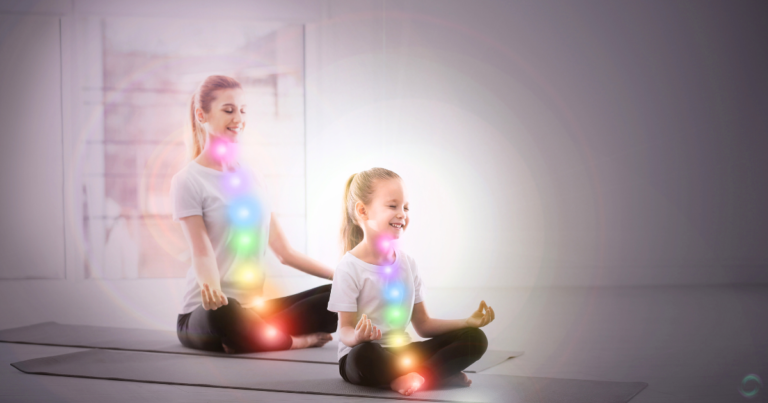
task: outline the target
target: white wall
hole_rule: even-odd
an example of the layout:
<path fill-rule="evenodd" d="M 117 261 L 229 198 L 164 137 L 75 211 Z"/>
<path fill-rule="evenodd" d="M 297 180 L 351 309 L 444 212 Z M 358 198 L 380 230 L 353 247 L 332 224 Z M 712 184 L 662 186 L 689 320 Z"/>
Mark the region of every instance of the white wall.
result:
<path fill-rule="evenodd" d="M 333 265 L 338 257 L 337 234 L 343 181 L 352 173 L 375 165 L 389 167 L 404 176 L 411 194 L 413 221 L 405 240 L 405 248 L 418 259 L 429 287 L 479 286 L 766 283 L 768 251 L 763 245 L 768 225 L 767 192 L 761 182 L 768 163 L 764 157 L 766 84 L 761 78 L 767 66 L 760 35 L 765 30 L 752 3 L 731 4 L 711 2 L 695 7 L 680 3 L 422 1 L 231 1 L 225 2 L 56 0 L 0 3 L 0 14 L 43 15 L 61 19 L 61 131 L 37 131 L 41 141 L 59 141 L 61 153 L 45 163 L 64 165 L 64 262 L 53 255 L 52 273 L 63 273 L 66 279 L 0 281 L 0 303 L 15 308 L 0 310 L 0 329 L 48 320 L 73 323 L 173 328 L 183 280 L 85 280 L 77 244 L 78 208 L 72 197 L 72 161 L 77 139 L 76 83 L 84 70 L 75 67 L 73 19 L 88 16 L 135 16 L 235 18 L 307 22 L 307 246 L 309 254 Z M 41 238 L 40 250 L 55 251 L 61 241 L 55 228 Z M 318 283 L 311 278 L 295 278 L 280 288 L 291 293 Z M 0 132 L 0 147 L 7 149 L 16 143 L 6 124 Z M 52 197 L 39 200 L 49 211 L 60 211 L 62 200 Z M 2 228 L 7 238 L 20 221 Z M 40 89 L 40 99 L 51 95 Z"/>
<path fill-rule="evenodd" d="M 766 121 L 757 115 L 756 105 L 766 106 L 765 53 L 756 33 L 766 33 L 758 5 L 731 7 L 722 2 L 708 2 L 696 7 L 681 3 L 423 1 L 326 1 L 322 20 L 308 27 L 308 251 L 331 263 L 339 254 L 336 232 L 340 218 L 340 199 L 345 179 L 354 172 L 378 165 L 392 169 L 404 177 L 412 200 L 412 221 L 404 245 L 418 260 L 429 285 L 446 286 L 710 284 L 765 282 L 768 278 L 768 250 L 761 245 L 768 236 L 767 191 L 759 184 L 768 166 L 757 150 L 765 148 Z"/>

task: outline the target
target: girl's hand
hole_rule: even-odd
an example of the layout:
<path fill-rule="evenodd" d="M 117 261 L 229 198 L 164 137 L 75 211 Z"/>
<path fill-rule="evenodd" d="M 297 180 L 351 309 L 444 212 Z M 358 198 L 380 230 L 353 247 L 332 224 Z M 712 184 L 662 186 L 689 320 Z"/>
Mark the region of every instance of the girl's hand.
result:
<path fill-rule="evenodd" d="M 466 326 L 471 327 L 480 328 L 492 322 L 495 318 L 495 314 L 492 308 L 486 305 L 485 301 L 481 301 L 478 310 L 473 313 L 470 317 L 466 319 Z"/>
<path fill-rule="evenodd" d="M 203 308 L 206 310 L 215 310 L 220 307 L 229 303 L 225 295 L 219 290 L 213 289 L 212 291 L 207 283 L 202 286 L 201 292 Z"/>
<path fill-rule="evenodd" d="M 381 330 L 374 325 L 372 325 L 370 319 L 367 319 L 367 317 L 364 313 L 355 328 L 355 338 L 357 342 L 361 343 L 369 341 L 381 339 L 382 337 Z"/>

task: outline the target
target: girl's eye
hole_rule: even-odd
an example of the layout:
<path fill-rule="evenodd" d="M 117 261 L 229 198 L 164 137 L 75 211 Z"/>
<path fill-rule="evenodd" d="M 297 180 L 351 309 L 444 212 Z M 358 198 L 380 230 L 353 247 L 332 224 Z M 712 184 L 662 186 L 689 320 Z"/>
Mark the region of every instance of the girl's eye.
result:
<path fill-rule="evenodd" d="M 233 110 L 225 110 L 225 112 L 229 114 L 233 113 Z"/>

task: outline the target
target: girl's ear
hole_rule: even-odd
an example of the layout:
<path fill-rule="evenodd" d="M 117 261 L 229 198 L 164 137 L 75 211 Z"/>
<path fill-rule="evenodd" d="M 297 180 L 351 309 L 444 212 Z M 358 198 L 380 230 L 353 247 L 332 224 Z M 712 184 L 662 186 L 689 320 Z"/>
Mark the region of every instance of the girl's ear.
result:
<path fill-rule="evenodd" d="M 358 201 L 355 205 L 355 212 L 357 216 L 360 220 L 365 221 L 367 217 L 367 212 L 365 206 L 362 202 Z"/>
<path fill-rule="evenodd" d="M 196 121 L 197 119 L 198 123 L 205 123 L 205 117 L 202 108 L 196 108 L 195 111 Z"/>

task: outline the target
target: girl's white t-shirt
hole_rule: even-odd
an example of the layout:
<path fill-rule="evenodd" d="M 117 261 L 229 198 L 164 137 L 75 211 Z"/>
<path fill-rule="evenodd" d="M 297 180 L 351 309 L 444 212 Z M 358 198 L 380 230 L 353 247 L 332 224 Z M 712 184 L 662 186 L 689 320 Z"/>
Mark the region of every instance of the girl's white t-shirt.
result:
<path fill-rule="evenodd" d="M 366 314 L 371 323 L 381 330 L 382 334 L 396 334 L 404 332 L 410 321 L 414 304 L 423 302 L 424 298 L 422 282 L 414 259 L 402 251 L 397 249 L 395 262 L 389 266 L 380 266 L 367 263 L 347 252 L 338 264 L 334 276 L 328 307 L 329 312 L 357 312 L 355 323 L 359 321 L 362 314 Z M 352 348 L 339 342 L 338 360 L 347 354 Z M 373 342 L 387 345 L 388 339 L 384 337 Z"/>
<path fill-rule="evenodd" d="M 235 194 L 228 190 L 224 182 L 231 177 L 232 172 L 224 172 L 203 166 L 193 160 L 174 176 L 171 181 L 172 220 L 179 222 L 181 218 L 194 215 L 201 215 L 214 251 L 219 272 L 222 292 L 229 298 L 235 298 L 243 307 L 252 307 L 262 293 L 264 278 L 264 257 L 268 240 L 271 212 L 263 182 L 258 179 L 252 170 L 242 167 L 237 170 L 245 176 L 248 187 L 247 195 L 253 197 L 258 207 L 258 218 L 253 226 L 248 227 L 248 231 L 256 236 L 254 247 L 247 256 L 239 256 L 232 246 L 236 232 L 229 215 L 232 202 L 243 196 L 243 193 Z M 186 278 L 186 288 L 181 311 L 182 315 L 191 312 L 202 303 L 199 286 L 194 268 L 190 265 Z"/>

